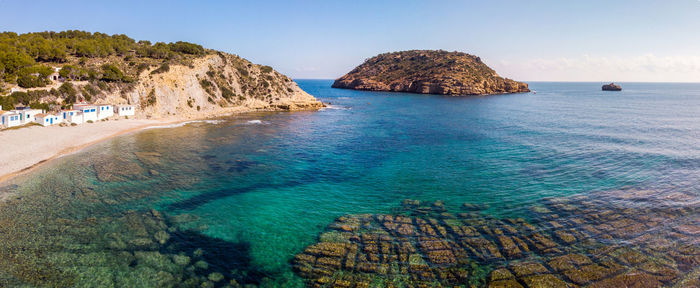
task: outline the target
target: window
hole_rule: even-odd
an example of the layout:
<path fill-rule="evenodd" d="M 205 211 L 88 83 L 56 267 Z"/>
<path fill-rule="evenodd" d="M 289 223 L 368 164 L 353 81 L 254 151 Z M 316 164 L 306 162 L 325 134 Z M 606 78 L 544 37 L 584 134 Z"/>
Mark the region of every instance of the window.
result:
<path fill-rule="evenodd" d="M 91 112 L 95 112 L 97 110 L 95 109 L 91 109 L 90 113 Z"/>

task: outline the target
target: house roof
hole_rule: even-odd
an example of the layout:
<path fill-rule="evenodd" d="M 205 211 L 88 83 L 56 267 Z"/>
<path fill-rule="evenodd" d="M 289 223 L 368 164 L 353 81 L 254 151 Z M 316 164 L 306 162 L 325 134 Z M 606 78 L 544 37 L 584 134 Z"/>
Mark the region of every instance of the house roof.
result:
<path fill-rule="evenodd" d="M 41 113 L 34 116 L 38 118 L 43 118 L 47 116 L 48 116 L 50 115 L 45 113 Z"/>

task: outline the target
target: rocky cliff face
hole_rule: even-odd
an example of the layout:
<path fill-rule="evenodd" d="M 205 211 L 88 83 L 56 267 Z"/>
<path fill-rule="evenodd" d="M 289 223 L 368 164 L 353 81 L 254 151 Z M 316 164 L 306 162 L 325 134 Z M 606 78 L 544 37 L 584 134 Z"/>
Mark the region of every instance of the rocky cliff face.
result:
<path fill-rule="evenodd" d="M 407 92 L 427 94 L 458 95 L 477 95 L 509 93 L 529 92 L 528 84 L 501 77 L 493 70 L 483 63 L 480 58 L 466 53 L 428 50 L 413 50 L 381 54 L 367 60 L 362 64 L 335 81 L 332 87 L 361 90 Z"/>
<path fill-rule="evenodd" d="M 256 65 L 237 56 L 223 53 L 207 55 L 194 60 L 189 66 L 181 65 L 172 65 L 164 72 L 154 72 L 156 66 L 142 72 L 135 84 L 117 87 L 92 102 L 98 103 L 133 104 L 140 108 L 140 113 L 150 118 L 167 118 L 171 117 L 188 118 L 198 118 L 238 112 L 255 111 L 280 111 L 311 110 L 323 107 L 322 103 L 304 91 L 291 79 L 267 66 Z"/>

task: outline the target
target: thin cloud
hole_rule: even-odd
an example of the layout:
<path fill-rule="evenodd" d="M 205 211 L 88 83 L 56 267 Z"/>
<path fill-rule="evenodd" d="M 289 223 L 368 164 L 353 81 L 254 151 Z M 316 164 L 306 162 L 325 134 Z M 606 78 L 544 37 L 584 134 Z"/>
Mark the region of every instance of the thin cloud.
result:
<path fill-rule="evenodd" d="M 576 57 L 541 58 L 523 61 L 507 60 L 500 61 L 494 65 L 496 70 L 509 77 L 517 79 L 547 81 L 647 81 L 670 82 L 700 82 L 700 56 L 657 56 L 653 54 L 645 54 L 633 56 L 619 56 L 611 57 L 584 55 Z"/>

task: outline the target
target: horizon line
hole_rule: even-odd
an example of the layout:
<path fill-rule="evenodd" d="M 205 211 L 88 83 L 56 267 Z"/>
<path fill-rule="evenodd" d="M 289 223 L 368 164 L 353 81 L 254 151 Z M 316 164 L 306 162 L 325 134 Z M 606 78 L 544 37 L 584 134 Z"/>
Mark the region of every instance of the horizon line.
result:
<path fill-rule="evenodd" d="M 591 81 L 585 80 L 581 81 L 575 80 L 562 80 L 564 81 L 558 80 L 514 80 L 518 82 L 533 83 L 593 83 L 657 83 L 661 84 L 665 83 L 674 84 L 700 84 L 700 81 L 696 82 L 672 81 Z M 298 78 L 292 77 L 293 80 L 330 80 L 328 81 L 339 79 L 337 78 Z"/>

